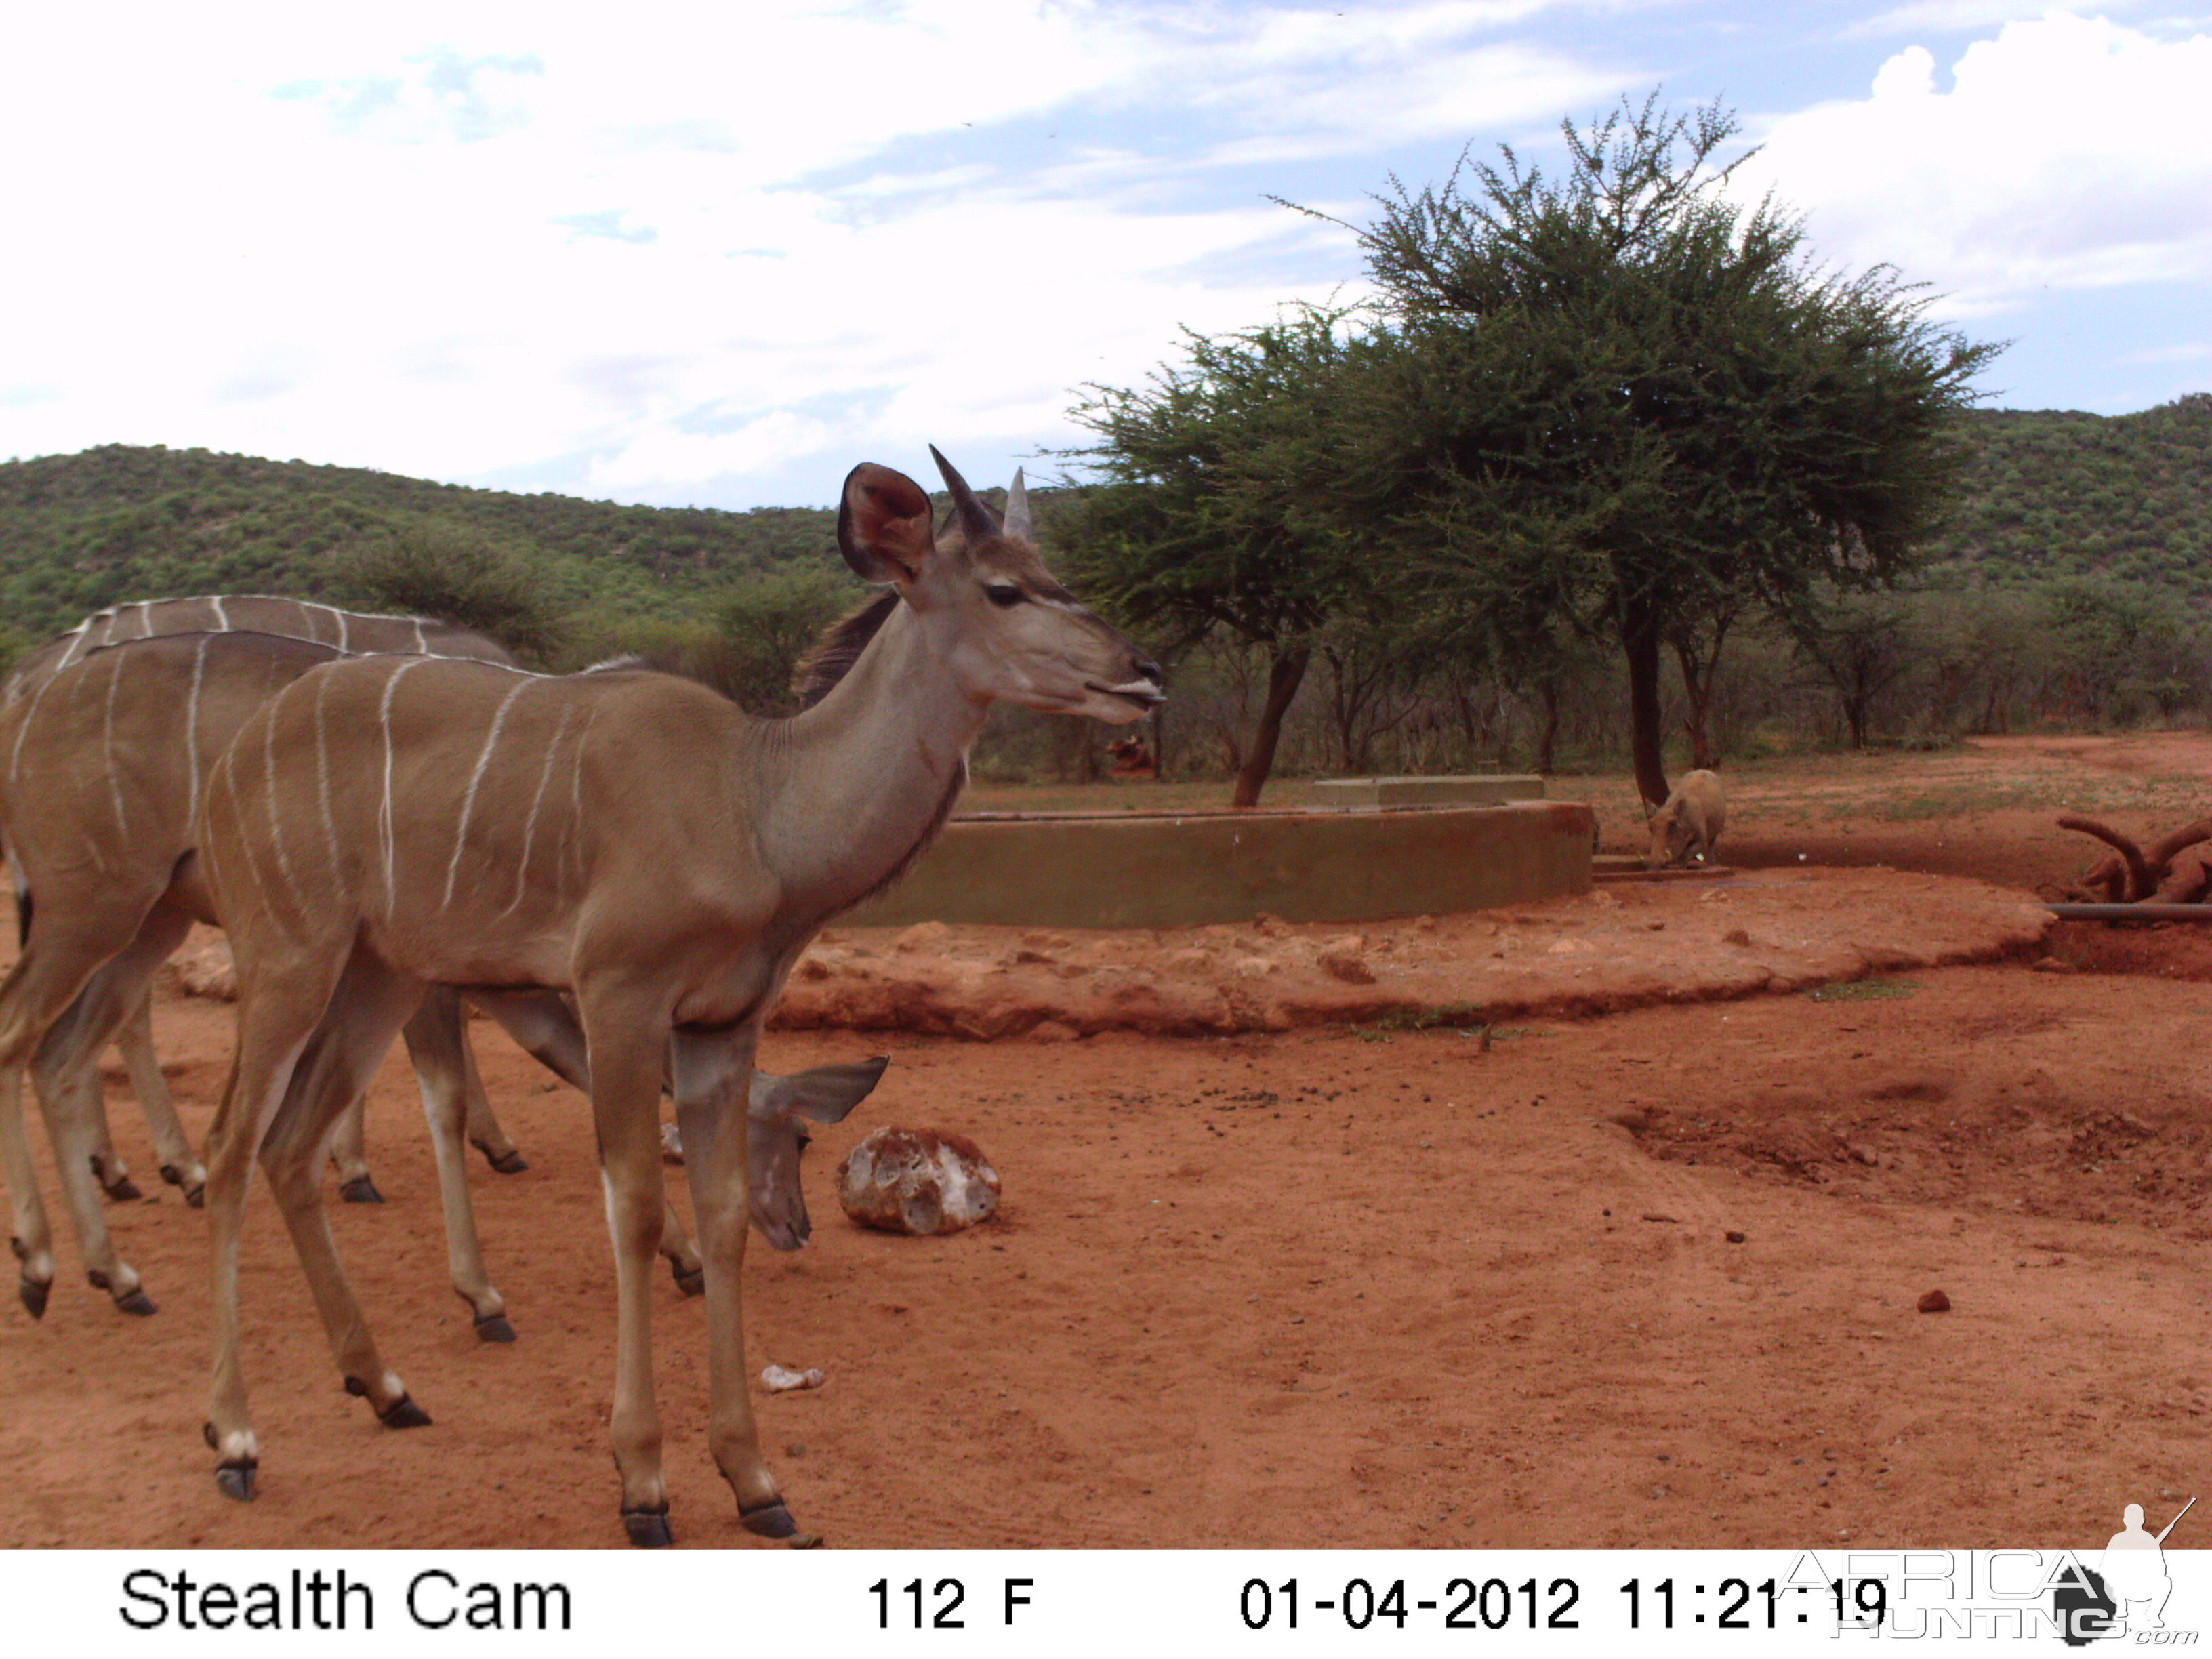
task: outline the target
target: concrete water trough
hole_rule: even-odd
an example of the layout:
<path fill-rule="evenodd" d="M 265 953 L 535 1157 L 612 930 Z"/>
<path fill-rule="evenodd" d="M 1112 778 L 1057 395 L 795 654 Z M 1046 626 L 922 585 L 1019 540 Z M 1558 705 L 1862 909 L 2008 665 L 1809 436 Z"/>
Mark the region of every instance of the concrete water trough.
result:
<path fill-rule="evenodd" d="M 1358 921 L 1492 908 L 1589 890 L 1594 817 L 1587 805 L 1523 800 L 1487 806 L 975 815 L 955 819 L 915 870 L 895 888 L 845 918 L 854 927 L 907 926 L 915 922 L 1090 928 L 1164 927 L 1248 921 L 1263 913 L 1294 921 Z"/>

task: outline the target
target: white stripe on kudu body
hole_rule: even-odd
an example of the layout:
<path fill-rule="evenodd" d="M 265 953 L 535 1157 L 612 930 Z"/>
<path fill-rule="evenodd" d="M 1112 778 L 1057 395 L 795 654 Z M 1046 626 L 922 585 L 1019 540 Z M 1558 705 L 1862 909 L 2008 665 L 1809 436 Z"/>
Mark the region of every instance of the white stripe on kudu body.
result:
<path fill-rule="evenodd" d="M 374 662 L 337 660 L 288 687 L 253 717 L 233 750 L 271 753 L 286 844 L 302 856 L 320 702 L 354 750 L 330 774 L 335 845 L 324 860 L 335 901 L 295 917 L 244 874 L 277 828 L 214 795 L 204 816 L 218 902 L 231 927 L 240 982 L 238 1060 L 209 1146 L 216 1344 L 209 1423 L 223 1492 L 252 1496 L 258 1453 L 240 1372 L 237 1304 L 238 1226 L 256 1152 L 275 1170 L 317 1136 L 348 1076 L 375 1066 L 401 1009 L 422 983 L 550 985 L 573 990 L 589 1048 L 593 1111 L 616 1261 L 617 1370 L 611 1423 L 626 1528 L 636 1543 L 667 1542 L 667 1495 L 651 1376 L 649 1264 L 663 1222 L 657 1113 L 665 1061 L 670 1066 L 705 1270 L 709 1338 L 710 1448 L 751 1530 L 783 1536 L 794 1528 L 760 1453 L 747 1393 L 741 1304 L 750 1078 L 761 1028 L 798 953 L 827 920 L 897 876 L 942 823 L 965 779 L 966 752 L 994 699 L 1121 723 L 1158 703 L 1158 670 L 1054 582 L 1031 545 L 1018 477 L 1003 522 L 941 461 L 956 511 L 934 535 L 928 498 L 914 481 L 882 466 L 857 467 L 846 483 L 838 539 L 854 571 L 892 590 L 827 635 L 809 672 L 807 710 L 787 721 L 757 721 L 696 684 L 643 672 L 576 675 L 520 687 L 483 665 L 427 659 L 403 672 Z M 420 1419 L 381 1358 L 316 1223 L 279 1190 L 342 1372 L 385 1420 Z M 295 1058 L 309 1046 L 347 1070 L 296 1087 Z M 549 814 L 562 819 L 551 877 L 532 875 Z M 562 743 L 574 743 L 566 791 L 547 787 Z"/>

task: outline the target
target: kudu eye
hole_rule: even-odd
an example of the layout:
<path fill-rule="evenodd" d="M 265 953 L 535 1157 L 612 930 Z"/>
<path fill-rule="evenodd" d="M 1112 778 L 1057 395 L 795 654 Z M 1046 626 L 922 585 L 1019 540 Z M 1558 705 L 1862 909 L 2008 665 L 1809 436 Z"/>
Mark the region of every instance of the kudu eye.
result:
<path fill-rule="evenodd" d="M 1010 583 L 988 583 L 984 590 L 993 604 L 1000 608 L 1009 608 L 1024 602 L 1029 596 L 1020 586 Z"/>

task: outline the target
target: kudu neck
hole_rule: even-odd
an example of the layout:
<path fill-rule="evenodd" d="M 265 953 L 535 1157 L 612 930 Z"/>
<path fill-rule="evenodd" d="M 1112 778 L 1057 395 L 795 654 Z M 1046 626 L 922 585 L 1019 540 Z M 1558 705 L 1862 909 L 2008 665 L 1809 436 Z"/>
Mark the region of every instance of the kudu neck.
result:
<path fill-rule="evenodd" d="M 965 780 L 967 753 L 988 715 L 989 702 L 960 689 L 949 660 L 934 649 L 923 621 L 902 602 L 896 607 L 843 678 L 817 704 L 778 726 L 772 799 L 764 815 L 763 850 L 788 895 L 818 896 L 824 912 L 842 908 L 900 869 L 939 823 Z"/>

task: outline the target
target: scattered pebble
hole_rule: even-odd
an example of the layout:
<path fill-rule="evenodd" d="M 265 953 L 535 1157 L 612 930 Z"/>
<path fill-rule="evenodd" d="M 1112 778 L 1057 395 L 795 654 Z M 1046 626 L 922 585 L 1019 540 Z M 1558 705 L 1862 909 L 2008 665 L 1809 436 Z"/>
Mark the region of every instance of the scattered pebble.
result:
<path fill-rule="evenodd" d="M 1734 1244 L 1741 1244 L 1747 1241 L 1747 1235 L 1741 1231 L 1728 1231 L 1724 1236 L 1726 1242 Z"/>
<path fill-rule="evenodd" d="M 826 1380 L 824 1373 L 819 1368 L 809 1368 L 802 1371 L 793 1370 L 771 1363 L 764 1368 L 761 1375 L 762 1384 L 768 1392 L 775 1393 L 817 1389 L 823 1386 Z"/>
<path fill-rule="evenodd" d="M 1946 1312 L 1951 1310 L 1953 1304 L 1945 1291 L 1938 1288 L 1929 1291 L 1919 1298 L 1917 1305 L 1919 1311 L 1924 1314 Z"/>

